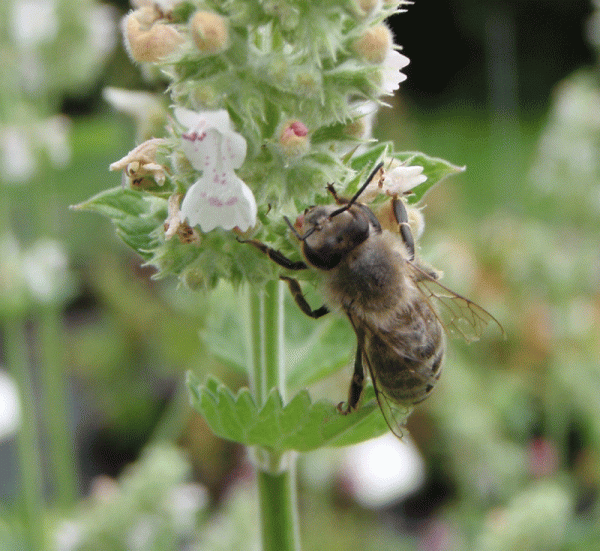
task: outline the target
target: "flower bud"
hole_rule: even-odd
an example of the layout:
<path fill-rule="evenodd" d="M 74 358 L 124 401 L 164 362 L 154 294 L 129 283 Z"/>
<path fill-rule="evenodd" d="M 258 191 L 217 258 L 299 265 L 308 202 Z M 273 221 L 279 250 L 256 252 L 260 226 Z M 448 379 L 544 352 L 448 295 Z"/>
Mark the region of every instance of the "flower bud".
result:
<path fill-rule="evenodd" d="M 201 53 L 210 55 L 224 51 L 229 46 L 229 36 L 228 25 L 226 19 L 219 15 L 211 12 L 203 11 L 197 11 L 192 17 L 190 21 L 190 30 L 193 41 Z"/>
<path fill-rule="evenodd" d="M 393 44 L 392 33 L 385 24 L 381 24 L 374 27 L 367 29 L 360 38 L 355 41 L 353 47 L 360 58 L 368 62 L 375 63 L 383 63 Z"/>
<path fill-rule="evenodd" d="M 356 0 L 356 10 L 360 17 L 365 17 L 372 14 L 381 7 L 381 0 Z"/>
<path fill-rule="evenodd" d="M 123 32 L 125 39 L 125 46 L 130 56 L 134 61 L 143 62 L 156 62 L 173 52 L 183 42 L 183 38 L 174 26 L 156 22 L 158 15 L 154 8 L 144 7 L 126 16 L 123 23 Z"/>
<path fill-rule="evenodd" d="M 279 133 L 279 144 L 284 155 L 289 158 L 292 157 L 300 157 L 307 153 L 310 145 L 310 140 L 308 136 L 308 129 L 300 120 L 289 120 L 283 124 Z"/>

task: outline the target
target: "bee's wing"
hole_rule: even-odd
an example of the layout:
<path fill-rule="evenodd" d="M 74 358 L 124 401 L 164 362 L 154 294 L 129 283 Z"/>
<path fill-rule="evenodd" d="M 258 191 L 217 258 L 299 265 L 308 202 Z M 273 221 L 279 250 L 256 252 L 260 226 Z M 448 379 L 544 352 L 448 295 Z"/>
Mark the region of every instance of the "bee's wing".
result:
<path fill-rule="evenodd" d="M 498 320 L 491 314 L 480 306 L 443 285 L 433 277 L 410 261 L 406 260 L 410 270 L 412 278 L 416 286 L 433 308 L 449 336 L 463 338 L 468 343 L 478 340 L 483 332 L 490 322 L 496 324 L 504 337 L 506 332 Z"/>
<path fill-rule="evenodd" d="M 412 409 L 410 406 L 405 406 L 397 404 L 394 400 L 390 399 L 380 387 L 371 359 L 368 355 L 364 346 L 365 342 L 365 338 L 369 339 L 373 333 L 372 329 L 357 319 L 348 310 L 346 313 L 355 332 L 357 337 L 357 344 L 363 360 L 367 367 L 379 407 L 388 426 L 392 433 L 401 440 L 403 436 L 402 428 L 405 424 L 407 418 Z M 362 335 L 362 339 L 359 335 Z"/>
<path fill-rule="evenodd" d="M 373 370 L 371 362 L 365 350 L 363 350 L 363 357 L 367 365 L 372 383 L 375 391 L 375 395 L 380 409 L 388 427 L 393 434 L 401 440 L 404 435 L 402 428 L 405 426 L 407 417 L 412 410 L 412 406 L 398 404 L 387 396 L 384 391 L 379 388 L 379 384 L 374 370 Z"/>

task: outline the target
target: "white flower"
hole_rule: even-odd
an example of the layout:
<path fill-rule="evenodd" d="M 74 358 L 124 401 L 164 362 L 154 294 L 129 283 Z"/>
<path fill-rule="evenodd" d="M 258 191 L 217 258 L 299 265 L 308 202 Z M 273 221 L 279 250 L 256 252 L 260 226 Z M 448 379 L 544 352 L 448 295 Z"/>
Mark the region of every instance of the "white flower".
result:
<path fill-rule="evenodd" d="M 427 176 L 423 175 L 423 167 L 419 166 L 410 166 L 400 165 L 385 173 L 383 179 L 383 186 L 384 192 L 388 195 L 400 195 L 406 193 L 427 180 Z"/>
<path fill-rule="evenodd" d="M 420 184 L 427 180 L 427 176 L 423 175 L 423 167 L 419 166 L 412 166 L 400 165 L 388 170 L 384 170 L 383 174 L 381 178 L 374 178 L 372 182 L 368 185 L 361 196 L 363 201 L 368 202 L 372 201 L 377 195 L 382 194 L 390 196 L 396 196 L 405 194 Z"/>
<path fill-rule="evenodd" d="M 130 116 L 134 119 L 136 126 L 136 140 L 140 142 L 147 140 L 156 135 L 157 132 L 163 128 L 166 121 L 166 109 L 164 103 L 158 95 L 153 93 L 127 90 L 114 87 L 105 87 L 102 92 L 103 98 L 117 110 Z"/>
<path fill-rule="evenodd" d="M 59 242 L 49 239 L 39 239 L 23 256 L 23 275 L 34 298 L 41 303 L 45 304 L 70 295 L 72 288 L 72 277 L 68 270 L 68 258 L 63 246 Z"/>
<path fill-rule="evenodd" d="M 191 186 L 183 200 L 181 207 L 181 215 L 191 226 L 200 225 L 202 231 L 207 232 L 217 227 L 228 230 L 238 227 L 242 232 L 255 225 L 257 210 L 255 198 L 249 187 L 233 171 L 241 166 L 246 156 L 246 140 L 233 130 L 227 110 L 209 111 L 197 113 L 183 108 L 175 108 L 175 117 L 187 130 L 182 136 L 182 148 L 192 166 L 197 170 L 202 171 L 202 176 Z"/>
<path fill-rule="evenodd" d="M 124 170 L 124 173 L 134 187 L 138 186 L 143 187 L 146 179 L 149 176 L 153 178 L 157 185 L 162 186 L 166 178 L 164 166 L 156 162 L 156 156 L 158 148 L 166 143 L 166 140 L 159 138 L 154 138 L 144 142 L 129 152 L 126 156 L 110 165 L 109 168 L 112 171 Z"/>
<path fill-rule="evenodd" d="M 392 48 L 388 52 L 382 64 L 382 76 L 383 80 L 382 85 L 383 92 L 386 94 L 392 95 L 394 91 L 398 89 L 401 82 L 403 82 L 407 77 L 400 71 L 410 63 L 410 59 Z"/>

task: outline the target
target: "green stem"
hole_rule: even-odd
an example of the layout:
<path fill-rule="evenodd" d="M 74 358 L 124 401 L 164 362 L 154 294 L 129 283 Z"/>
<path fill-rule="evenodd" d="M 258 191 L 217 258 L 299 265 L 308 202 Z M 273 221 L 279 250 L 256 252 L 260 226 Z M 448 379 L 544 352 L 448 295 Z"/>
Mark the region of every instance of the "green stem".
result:
<path fill-rule="evenodd" d="M 257 460 L 261 534 L 263 551 L 300 551 L 299 537 L 296 490 L 295 462 L 293 454 L 275 454 L 270 450 L 262 448 L 254 451 Z M 264 291 L 260 295 L 256 294 L 250 298 L 252 329 L 252 350 L 253 368 L 252 387 L 255 398 L 260 406 L 264 404 L 271 389 L 276 388 L 284 398 L 285 394 L 283 343 L 283 302 L 280 282 L 276 281 L 267 284 Z"/>
<path fill-rule="evenodd" d="M 55 496 L 58 506 L 65 509 L 73 505 L 77 495 L 77 486 L 74 448 L 70 422 L 68 413 L 67 380 L 62 360 L 63 354 L 61 347 L 63 340 L 60 310 L 54 306 L 49 306 L 41 309 L 39 316 L 39 327 L 40 333 L 39 352 L 41 364 L 45 418 L 45 422 L 49 437 L 49 451 Z"/>
<path fill-rule="evenodd" d="M 17 447 L 21 480 L 21 489 L 24 516 L 25 548 L 43 551 L 46 547 L 43 517 L 43 486 L 35 407 L 36 401 L 28 358 L 28 349 L 25 331 L 25 324 L 23 319 L 16 317 L 4 321 L 6 357 L 9 369 L 15 378 L 19 389 L 21 402 L 21 423 L 17 438 Z"/>
<path fill-rule="evenodd" d="M 295 468 L 291 464 L 287 469 L 278 474 L 273 474 L 263 471 L 258 472 L 258 485 L 263 551 L 283 550 L 288 551 L 298 551 L 300 547 L 298 525 L 296 486 Z"/>

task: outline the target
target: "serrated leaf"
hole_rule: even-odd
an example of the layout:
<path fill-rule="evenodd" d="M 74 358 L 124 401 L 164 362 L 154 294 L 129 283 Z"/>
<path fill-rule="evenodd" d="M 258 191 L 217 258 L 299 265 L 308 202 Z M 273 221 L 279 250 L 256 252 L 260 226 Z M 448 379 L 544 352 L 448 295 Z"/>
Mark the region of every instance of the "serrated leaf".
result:
<path fill-rule="evenodd" d="M 428 190 L 447 177 L 464 171 L 466 167 L 459 167 L 439 158 L 431 157 L 420 152 L 404 152 L 393 154 L 395 158 L 409 166 L 423 166 L 423 175 L 427 176 L 427 180 L 411 190 L 411 194 L 406 197 L 409 204 L 414 204 L 420 201 Z"/>
<path fill-rule="evenodd" d="M 328 446 L 341 446 L 360 442 L 385 433 L 388 428 L 376 401 L 372 386 L 366 386 L 362 407 L 348 415 L 340 415 L 335 404 L 323 400 L 312 402 L 307 390 L 300 391 L 285 405 L 279 393 L 273 389 L 262 408 L 257 406 L 246 388 L 234 394 L 214 377 L 210 377 L 203 386 L 194 374 L 188 373 L 187 384 L 190 390 L 192 406 L 203 416 L 213 432 L 218 436 L 250 446 L 266 447 L 278 452 L 293 450 L 305 452 Z"/>
<path fill-rule="evenodd" d="M 88 200 L 72 207 L 75 210 L 96 212 L 110 218 L 116 227 L 116 232 L 123 241 L 147 260 L 153 255 L 149 251 L 158 245 L 153 231 L 161 225 L 166 213 L 166 201 L 163 199 L 127 189 L 118 187 L 101 192 Z"/>

